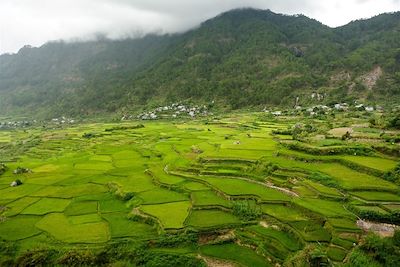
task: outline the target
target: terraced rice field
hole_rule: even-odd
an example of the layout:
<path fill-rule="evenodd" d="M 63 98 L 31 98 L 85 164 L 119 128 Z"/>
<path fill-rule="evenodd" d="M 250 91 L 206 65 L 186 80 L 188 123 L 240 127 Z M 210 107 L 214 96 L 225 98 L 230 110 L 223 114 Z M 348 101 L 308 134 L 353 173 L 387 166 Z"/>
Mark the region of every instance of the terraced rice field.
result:
<path fill-rule="evenodd" d="M 325 251 L 332 262 L 341 263 L 363 232 L 356 226 L 357 211 L 391 214 L 400 210 L 399 186 L 385 179 L 383 174 L 394 169 L 399 159 L 374 152 L 370 155 L 341 154 L 326 156 L 291 150 L 280 141 L 290 141 L 286 135 L 273 135 L 271 131 L 290 127 L 295 121 L 270 121 L 260 120 L 259 114 L 247 114 L 206 121 L 168 121 L 146 122 L 143 127 L 133 127 L 139 122 L 80 124 L 63 128 L 33 129 L 0 132 L 0 142 L 23 146 L 16 155 L 1 154 L 0 161 L 4 161 L 9 169 L 0 176 L 0 239 L 15 244 L 19 253 L 44 245 L 57 248 L 67 246 L 79 248 L 96 248 L 124 240 L 146 243 L 155 241 L 167 234 L 195 233 L 204 239 L 190 247 L 161 247 L 153 250 L 166 253 L 190 255 L 242 266 L 273 266 L 277 263 L 281 264 L 308 245 L 313 243 Z M 17 142 L 29 135 L 37 141 L 26 145 Z M 17 167 L 30 168 L 30 173 L 12 174 Z M 18 178 L 23 184 L 14 188 L 9 185 Z M 93 133 L 93 138 L 84 138 L 83 133 Z M 255 205 L 239 207 L 250 202 Z M 106 130 L 121 125 L 125 127 Z M 349 240 L 343 236 L 356 237 Z"/>

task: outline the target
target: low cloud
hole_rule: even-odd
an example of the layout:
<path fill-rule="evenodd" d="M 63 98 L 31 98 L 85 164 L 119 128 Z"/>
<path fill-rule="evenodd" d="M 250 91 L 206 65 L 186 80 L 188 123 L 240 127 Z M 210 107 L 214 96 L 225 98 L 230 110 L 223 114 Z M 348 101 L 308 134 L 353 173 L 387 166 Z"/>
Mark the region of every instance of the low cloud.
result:
<path fill-rule="evenodd" d="M 151 32 L 166 33 L 181 32 L 197 26 L 203 21 L 233 8 L 250 7 L 265 9 L 270 9 L 275 12 L 289 14 L 304 14 L 332 27 L 340 26 L 356 19 L 369 17 L 385 12 L 396 11 L 400 9 L 400 0 L 327 0 L 323 1 L 317 0 L 211 0 L 109 0 L 0 0 L 0 53 L 15 52 L 25 44 L 38 46 L 50 40 L 73 40 L 78 39 L 89 40 L 100 34 L 113 39 L 123 38 L 141 35 Z"/>

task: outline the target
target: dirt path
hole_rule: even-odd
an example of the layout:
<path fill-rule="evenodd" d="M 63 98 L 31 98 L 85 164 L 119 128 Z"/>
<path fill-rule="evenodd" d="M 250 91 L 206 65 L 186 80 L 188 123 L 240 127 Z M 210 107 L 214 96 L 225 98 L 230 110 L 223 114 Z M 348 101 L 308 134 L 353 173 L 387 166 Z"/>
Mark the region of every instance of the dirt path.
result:
<path fill-rule="evenodd" d="M 238 265 L 234 263 L 221 260 L 218 260 L 214 258 L 207 257 L 200 255 L 198 255 L 198 258 L 203 259 L 206 264 L 209 267 L 238 267 Z"/>
<path fill-rule="evenodd" d="M 275 186 L 272 184 L 256 181 L 248 178 L 238 177 L 228 177 L 231 178 L 242 180 L 253 183 L 261 185 L 265 187 L 266 187 L 280 191 L 291 196 L 298 197 L 300 196 L 298 194 L 294 192 L 289 190 L 289 189 L 276 186 Z"/>
<path fill-rule="evenodd" d="M 370 204 L 374 204 L 378 202 L 376 201 L 368 201 L 359 197 L 352 195 L 353 198 L 360 201 Z M 383 201 L 379 201 L 379 204 L 382 205 L 397 205 L 400 203 L 398 202 Z"/>
<path fill-rule="evenodd" d="M 230 176 L 224 177 L 226 176 L 220 176 L 222 177 L 232 179 L 236 179 L 245 181 L 256 184 L 261 185 L 265 187 L 277 190 L 289 195 L 293 197 L 299 197 L 299 195 L 298 194 L 294 192 L 289 190 L 289 189 L 276 186 L 270 183 L 260 182 L 261 181 L 256 181 L 252 179 L 242 177 Z M 167 174 L 171 174 L 170 173 L 168 169 L 168 166 L 167 164 L 164 168 L 164 172 L 166 172 Z"/>
<path fill-rule="evenodd" d="M 382 237 L 389 237 L 393 236 L 396 229 L 400 229 L 400 227 L 396 225 L 391 224 L 379 223 L 372 222 L 359 219 L 357 222 L 357 226 L 364 230 L 365 231 L 369 232 L 373 232 L 377 234 Z"/>

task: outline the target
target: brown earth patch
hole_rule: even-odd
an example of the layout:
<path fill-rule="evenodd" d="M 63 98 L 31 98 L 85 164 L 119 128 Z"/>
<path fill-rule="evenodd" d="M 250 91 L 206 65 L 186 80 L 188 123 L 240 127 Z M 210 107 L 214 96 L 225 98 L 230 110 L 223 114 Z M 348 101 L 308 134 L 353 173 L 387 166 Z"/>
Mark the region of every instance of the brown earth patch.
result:
<path fill-rule="evenodd" d="M 379 223 L 361 220 L 357 220 L 357 226 L 367 232 L 372 232 L 382 237 L 389 237 L 393 236 L 396 229 L 400 229 L 400 227 L 396 225 L 383 223 Z"/>
<path fill-rule="evenodd" d="M 328 133 L 334 136 L 339 137 L 340 137 L 347 133 L 345 132 L 353 133 L 353 129 L 350 127 L 340 127 L 342 128 L 337 128 L 331 129 Z"/>

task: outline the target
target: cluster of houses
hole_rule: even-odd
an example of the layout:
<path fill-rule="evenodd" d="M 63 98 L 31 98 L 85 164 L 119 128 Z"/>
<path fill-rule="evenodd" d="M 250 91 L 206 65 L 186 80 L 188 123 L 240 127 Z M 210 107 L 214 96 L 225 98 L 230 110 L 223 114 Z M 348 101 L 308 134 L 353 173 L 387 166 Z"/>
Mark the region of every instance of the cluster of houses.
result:
<path fill-rule="evenodd" d="M 14 121 L 0 122 L 0 129 L 20 128 L 28 127 L 37 122 L 36 121 L 36 120 L 33 121 Z"/>
<path fill-rule="evenodd" d="M 345 111 L 354 110 L 361 111 L 372 112 L 376 110 L 379 111 L 383 111 L 383 108 L 379 106 L 370 106 L 362 104 L 355 103 L 354 107 L 346 103 L 336 103 L 330 107 L 326 105 L 316 105 L 311 107 L 305 108 L 301 106 L 297 105 L 294 107 L 294 111 L 283 111 L 279 110 L 271 111 L 266 108 L 263 109 L 263 112 L 273 114 L 271 115 L 277 116 L 288 115 L 296 113 L 301 112 L 308 115 L 313 116 L 326 113 L 332 111 Z"/>
<path fill-rule="evenodd" d="M 71 124 L 75 123 L 75 120 L 71 118 L 68 118 L 64 116 L 63 116 L 59 118 L 55 118 L 51 119 L 51 122 L 55 124 Z"/>
<path fill-rule="evenodd" d="M 136 119 L 147 120 L 154 120 L 162 118 L 168 118 L 189 117 L 194 118 L 200 116 L 204 116 L 213 115 L 210 113 L 205 105 L 201 106 L 196 105 L 192 106 L 187 105 L 178 103 L 175 103 L 170 105 L 158 107 L 151 111 L 145 112 L 137 115 Z M 120 120 L 128 120 L 134 118 L 130 115 L 124 115 Z"/>
<path fill-rule="evenodd" d="M 23 128 L 28 127 L 29 127 L 38 123 L 43 123 L 43 121 L 40 122 L 36 120 L 23 120 L 21 121 L 11 121 L 1 122 L 0 120 L 0 129 Z M 50 120 L 50 123 L 57 124 L 71 124 L 75 123 L 75 120 L 71 118 L 67 118 L 63 116 L 63 117 L 58 118 L 54 118 Z"/>

